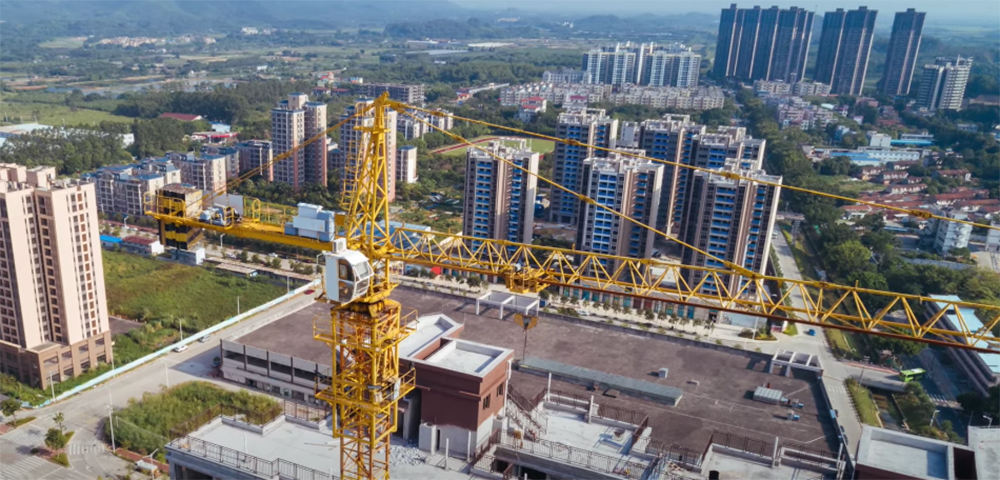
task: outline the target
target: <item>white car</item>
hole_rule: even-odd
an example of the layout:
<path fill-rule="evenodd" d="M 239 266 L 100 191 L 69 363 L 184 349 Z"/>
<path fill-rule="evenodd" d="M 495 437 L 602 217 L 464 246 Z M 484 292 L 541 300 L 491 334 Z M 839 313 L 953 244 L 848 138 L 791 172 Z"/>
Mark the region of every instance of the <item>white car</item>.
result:
<path fill-rule="evenodd" d="M 177 353 L 178 353 L 186 351 L 188 347 L 186 346 L 188 345 L 179 345 L 172 350 Z"/>

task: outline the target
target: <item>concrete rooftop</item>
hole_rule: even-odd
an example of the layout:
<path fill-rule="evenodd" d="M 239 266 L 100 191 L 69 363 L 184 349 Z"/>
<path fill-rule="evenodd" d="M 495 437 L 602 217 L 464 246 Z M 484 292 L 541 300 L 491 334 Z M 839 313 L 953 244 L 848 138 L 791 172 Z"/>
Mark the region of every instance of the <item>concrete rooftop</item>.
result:
<path fill-rule="evenodd" d="M 886 471 L 893 472 L 924 480 L 950 480 L 955 478 L 952 466 L 954 459 L 951 453 L 951 445 L 947 442 L 902 433 L 884 429 L 872 427 L 865 425 L 863 430 L 858 449 L 857 463 Z"/>
<path fill-rule="evenodd" d="M 317 430 L 296 423 L 283 421 L 281 425 L 263 435 L 234 426 L 222 423 L 221 419 L 217 418 L 194 432 L 189 436 L 243 452 L 270 461 L 281 459 L 325 473 L 333 473 L 339 475 L 339 441 Z"/>
<path fill-rule="evenodd" d="M 678 387 L 684 391 L 684 398 L 676 407 L 620 395 L 616 398 L 603 397 L 602 392 L 589 392 L 582 386 L 553 381 L 553 388 L 589 396 L 595 394 L 595 403 L 603 402 L 649 414 L 653 439 L 701 451 L 715 430 L 769 441 L 776 436 L 814 448 L 837 451 L 836 435 L 827 409 L 820 413 L 821 394 L 814 373 L 795 370 L 791 378 L 767 373 L 768 356 L 749 356 L 575 324 L 549 317 L 543 313 L 536 327 L 528 331 L 527 355 L 565 363 L 666 386 Z M 504 319 L 497 319 L 498 309 L 490 309 L 475 315 L 475 299 L 464 300 L 452 296 L 399 286 L 392 296 L 406 308 L 414 308 L 422 315 L 441 312 L 464 326 L 460 339 L 512 349 L 516 360 L 523 358 L 524 330 L 513 322 L 513 313 L 506 310 Z M 752 390 L 766 383 L 805 404 L 805 409 L 795 411 L 802 418 L 795 422 L 786 420 L 787 408 L 752 401 Z M 511 380 L 513 386 L 530 399 L 546 386 L 546 378 L 514 371 Z M 658 378 L 657 373 L 661 367 L 669 367 L 669 378 Z M 698 385 L 689 384 L 687 380 L 698 380 Z"/>
<path fill-rule="evenodd" d="M 594 400 L 649 414 L 653 439 L 702 451 L 714 430 L 765 440 L 779 437 L 815 448 L 836 451 L 836 435 L 827 410 L 820 414 L 821 395 L 815 376 L 808 372 L 794 371 L 792 378 L 767 373 L 768 357 L 739 354 L 575 324 L 542 315 L 537 327 L 528 331 L 528 355 L 663 385 L 682 388 L 685 398 L 675 407 L 629 397 L 607 398 L 597 392 Z M 514 350 L 514 359 L 522 359 L 524 330 L 513 322 L 513 313 L 505 310 L 505 319 L 498 319 L 496 308 L 475 314 L 475 299 L 464 300 L 452 296 L 398 286 L 391 297 L 407 308 L 416 309 L 422 317 L 441 312 L 464 326 L 460 339 Z M 330 362 L 330 347 L 312 339 L 312 320 L 329 316 L 329 304 L 316 303 L 234 341 L 326 365 Z M 784 420 L 788 409 L 751 400 L 753 389 L 766 383 L 805 404 L 805 408 L 797 411 L 801 419 L 795 422 Z M 546 386 L 546 378 L 514 371 L 511 380 L 513 386 L 530 398 Z M 588 396 L 595 393 L 573 384 L 553 382 L 553 388 Z M 657 378 L 657 371 L 663 367 L 669 368 L 669 378 Z M 699 385 L 689 384 L 688 380 L 697 380 Z"/>

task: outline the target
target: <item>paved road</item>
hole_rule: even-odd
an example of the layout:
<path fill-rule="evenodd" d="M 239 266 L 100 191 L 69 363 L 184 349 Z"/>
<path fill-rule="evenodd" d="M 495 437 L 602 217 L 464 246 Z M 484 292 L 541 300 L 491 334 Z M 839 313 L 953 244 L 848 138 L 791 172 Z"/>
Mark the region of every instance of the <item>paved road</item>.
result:
<path fill-rule="evenodd" d="M 828 393 L 833 408 L 838 411 L 839 419 L 848 439 L 849 451 L 852 455 L 856 453 L 861 433 L 861 423 L 854 409 L 853 403 L 844 386 L 844 381 L 860 370 L 855 367 L 843 364 L 834 357 L 831 350 L 825 341 L 825 335 L 822 328 L 810 327 L 817 330 L 817 336 L 800 335 L 792 337 L 783 337 L 778 347 L 789 349 L 818 356 L 824 368 L 823 383 Z M 801 273 L 783 234 L 778 234 L 773 243 L 783 276 L 793 280 L 802 280 Z M 789 297 L 793 305 L 798 308 L 805 308 L 806 304 L 799 291 L 793 291 Z"/>
<path fill-rule="evenodd" d="M 37 420 L 8 433 L 0 436 L 0 479 L 8 480 L 49 479 L 93 479 L 99 476 L 112 477 L 125 474 L 129 463 L 114 456 L 107 450 L 102 431 L 110 403 L 117 410 L 127 406 L 129 399 L 140 399 L 145 392 L 158 392 L 164 384 L 174 385 L 191 380 L 206 380 L 230 390 L 239 390 L 239 386 L 206 376 L 213 370 L 212 362 L 218 351 L 220 339 L 238 335 L 304 307 L 312 302 L 312 297 L 300 295 L 276 307 L 249 318 L 215 335 L 209 342 L 192 344 L 185 352 L 171 354 L 124 374 L 88 391 L 52 406 L 32 411 L 20 411 L 19 416 L 37 416 Z M 57 412 L 64 412 L 66 428 L 75 432 L 67 450 L 72 468 L 67 469 L 30 454 L 31 447 L 43 445 L 45 432 L 55 424 L 50 418 Z"/>

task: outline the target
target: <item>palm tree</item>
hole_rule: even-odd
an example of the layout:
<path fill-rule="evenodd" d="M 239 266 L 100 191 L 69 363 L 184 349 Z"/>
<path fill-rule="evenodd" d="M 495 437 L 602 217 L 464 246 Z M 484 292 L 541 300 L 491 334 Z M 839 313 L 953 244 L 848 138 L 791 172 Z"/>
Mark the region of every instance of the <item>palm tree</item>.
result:
<path fill-rule="evenodd" d="M 59 428 L 61 432 L 65 433 L 64 422 L 65 418 L 63 413 L 62 412 L 58 412 L 53 416 L 53 420 L 57 425 Z"/>

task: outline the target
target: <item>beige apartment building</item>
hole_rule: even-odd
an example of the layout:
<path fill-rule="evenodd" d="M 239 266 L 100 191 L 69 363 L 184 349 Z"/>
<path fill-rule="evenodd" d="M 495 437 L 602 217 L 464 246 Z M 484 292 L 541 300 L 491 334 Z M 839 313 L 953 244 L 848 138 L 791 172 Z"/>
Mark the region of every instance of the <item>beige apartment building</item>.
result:
<path fill-rule="evenodd" d="M 359 128 L 374 126 L 374 112 L 370 111 L 363 116 L 355 117 L 340 127 L 340 153 L 334 157 L 330 165 L 331 170 L 339 173 L 345 194 L 350 195 L 355 189 L 354 179 L 357 173 L 358 158 L 364 154 L 363 149 L 368 145 L 370 134 Z M 386 189 L 389 202 L 394 202 L 397 176 L 397 129 L 389 128 L 386 132 L 386 158 L 388 173 Z M 345 113 L 341 115 L 341 120 L 345 120 L 356 112 L 369 106 L 375 100 L 371 99 L 359 99 L 355 105 L 347 108 Z M 386 107 L 385 116 L 385 122 L 387 126 L 393 126 L 397 124 L 397 112 Z"/>
<path fill-rule="evenodd" d="M 227 181 L 227 167 L 226 158 L 222 156 L 199 157 L 192 153 L 181 154 L 169 152 L 168 157 L 180 170 L 183 183 L 191 185 L 204 192 L 217 192 L 221 194 L 226 193 Z M 211 198 L 205 201 L 210 202 Z"/>
<path fill-rule="evenodd" d="M 30 385 L 41 388 L 81 374 L 101 363 L 110 361 L 113 354 L 106 301 L 97 213 L 97 196 L 94 184 L 72 180 L 56 180 L 56 170 L 50 167 L 27 168 L 19 165 L 0 164 L 0 370 Z"/>

